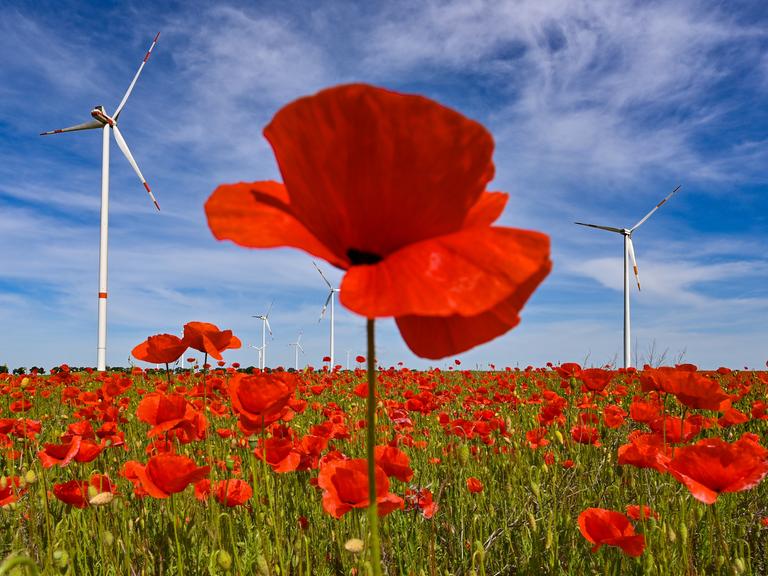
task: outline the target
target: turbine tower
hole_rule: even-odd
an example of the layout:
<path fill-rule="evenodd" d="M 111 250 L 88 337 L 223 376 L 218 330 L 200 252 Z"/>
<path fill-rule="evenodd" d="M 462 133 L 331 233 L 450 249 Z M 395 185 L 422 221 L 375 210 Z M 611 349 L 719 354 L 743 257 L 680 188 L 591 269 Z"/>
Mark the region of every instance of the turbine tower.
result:
<path fill-rule="evenodd" d="M 255 315 L 252 317 L 262 320 L 262 346 L 258 348 L 260 355 L 260 369 L 264 371 L 266 364 L 266 349 L 267 345 L 266 340 L 266 332 L 269 331 L 270 336 L 272 336 L 272 330 L 268 320 L 274 301 L 271 302 L 266 313 L 261 315 Z"/>
<path fill-rule="evenodd" d="M 288 344 L 295 348 L 295 367 L 294 365 L 295 370 L 298 370 L 298 366 L 299 350 L 303 355 L 304 350 L 300 343 L 303 334 L 304 333 L 300 331 L 296 342 Z"/>
<path fill-rule="evenodd" d="M 334 299 L 335 293 L 340 292 L 340 288 L 334 288 L 314 261 L 313 264 L 319 273 L 329 289 L 329 293 L 321 312 L 318 322 L 321 322 L 330 303 L 330 319 L 329 356 L 330 360 L 329 369 L 331 372 L 335 366 L 334 355 Z"/>
<path fill-rule="evenodd" d="M 627 368 L 631 367 L 630 347 L 631 336 L 630 319 L 630 295 L 629 284 L 630 280 L 629 265 L 629 259 L 631 259 L 638 290 L 640 290 L 640 285 L 638 269 L 632 239 L 633 232 L 649 219 L 660 207 L 676 193 L 678 192 L 681 186 L 679 185 L 638 222 L 631 228 L 620 228 L 577 222 L 575 224 L 621 234 L 624 239 L 624 367 Z"/>
<path fill-rule="evenodd" d="M 101 206 L 99 264 L 98 314 L 97 359 L 97 371 L 106 370 L 106 323 L 107 301 L 107 268 L 108 234 L 110 129 L 113 134 L 118 146 L 136 173 L 158 211 L 160 207 L 129 149 L 127 144 L 118 127 L 118 119 L 159 37 L 159 32 L 155 37 L 127 90 L 111 117 L 102 105 L 94 106 L 91 112 L 92 120 L 88 122 L 61 129 L 41 133 L 41 135 L 48 135 L 95 129 L 102 129 L 102 155 Z"/>

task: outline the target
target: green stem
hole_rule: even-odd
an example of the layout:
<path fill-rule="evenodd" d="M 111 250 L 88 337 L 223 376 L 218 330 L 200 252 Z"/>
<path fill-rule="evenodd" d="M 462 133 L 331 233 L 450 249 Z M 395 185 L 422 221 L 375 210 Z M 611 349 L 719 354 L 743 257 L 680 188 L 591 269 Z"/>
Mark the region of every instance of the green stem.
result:
<path fill-rule="evenodd" d="M 369 499 L 368 516 L 370 531 L 370 545 L 372 553 L 371 562 L 373 566 L 373 576 L 381 576 L 381 549 L 379 531 L 377 505 L 377 495 L 375 479 L 375 459 L 374 450 L 376 443 L 376 395 L 374 319 L 368 318 L 367 323 L 367 376 L 368 386 L 366 428 L 367 440 L 367 453 L 369 488 Z"/>

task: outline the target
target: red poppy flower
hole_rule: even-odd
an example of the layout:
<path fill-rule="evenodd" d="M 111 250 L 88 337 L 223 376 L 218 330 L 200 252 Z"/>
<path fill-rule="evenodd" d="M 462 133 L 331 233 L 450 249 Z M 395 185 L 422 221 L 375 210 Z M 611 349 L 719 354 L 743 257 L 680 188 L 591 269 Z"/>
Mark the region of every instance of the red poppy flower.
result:
<path fill-rule="evenodd" d="M 414 473 L 410 466 L 409 456 L 394 446 L 386 446 L 376 446 L 374 450 L 375 456 L 374 456 L 376 464 L 384 470 L 388 477 L 394 477 L 403 482 L 409 482 L 413 476 Z"/>
<path fill-rule="evenodd" d="M 196 410 L 181 394 L 174 394 L 166 395 L 159 392 L 150 394 L 144 397 L 139 404 L 136 411 L 138 419 L 154 427 L 146 435 L 150 437 L 165 435 L 172 432 L 174 437 L 183 443 L 187 443 L 204 438 L 207 425 L 207 421 L 204 415 Z"/>
<path fill-rule="evenodd" d="M 135 486 L 140 487 L 140 493 L 145 493 L 157 498 L 166 498 L 172 494 L 183 491 L 188 485 L 196 482 L 207 476 L 210 470 L 210 466 L 197 467 L 193 460 L 185 456 L 170 454 L 160 454 L 149 459 L 146 465 L 133 461 L 126 462 L 123 471 L 123 475 L 133 482 Z"/>
<path fill-rule="evenodd" d="M 250 485 L 245 481 L 238 479 L 231 479 L 227 480 L 221 480 L 215 483 L 213 491 L 214 496 L 219 503 L 228 507 L 233 507 L 243 505 L 251 498 L 253 491 Z M 211 481 L 208 479 L 203 479 L 196 483 L 194 489 L 195 497 L 199 500 L 205 500 L 211 492 Z"/>
<path fill-rule="evenodd" d="M 188 344 L 180 338 L 171 334 L 158 334 L 160 335 L 151 336 L 145 341 L 136 346 L 132 351 L 132 355 L 139 360 L 155 364 L 172 363 L 179 359 L 183 353 L 187 350 Z"/>
<path fill-rule="evenodd" d="M 683 404 L 692 408 L 701 409 L 718 410 L 721 403 L 730 397 L 724 392 L 717 383 L 696 372 L 696 367 L 691 365 L 680 365 L 675 368 L 665 367 L 644 370 L 640 377 L 643 390 L 647 391 L 652 390 L 662 391 L 673 394 Z"/>
<path fill-rule="evenodd" d="M 229 330 L 221 331 L 218 327 L 213 324 L 204 322 L 190 322 L 184 325 L 184 336 L 183 341 L 190 347 L 194 349 L 207 354 L 218 360 L 222 360 L 221 352 L 227 349 L 237 349 L 241 347 L 241 341 Z"/>
<path fill-rule="evenodd" d="M 282 417 L 286 410 L 290 411 L 288 404 L 295 392 L 297 384 L 297 377 L 293 374 L 286 372 L 274 372 L 249 375 L 237 373 L 230 378 L 229 393 L 233 408 L 239 415 L 241 428 L 249 433 L 261 430 L 262 426 L 274 422 Z"/>
<path fill-rule="evenodd" d="M 671 456 L 671 448 L 663 444 L 663 439 L 659 436 L 655 434 L 640 433 L 636 432 L 629 435 L 630 443 L 620 446 L 618 450 L 618 465 L 631 465 L 641 468 L 652 468 L 662 473 L 666 472 L 666 468 Z"/>
<path fill-rule="evenodd" d="M 0 507 L 4 507 L 17 501 L 18 501 L 19 497 L 26 492 L 26 487 L 20 487 L 21 481 L 20 477 L 16 476 L 9 477 L 2 477 L 0 480 Z"/>
<path fill-rule="evenodd" d="M 438 358 L 459 353 L 507 332 L 519 322 L 519 311 L 551 268 L 548 238 L 541 233 L 491 226 L 503 210 L 508 195 L 484 192 L 494 173 L 491 135 L 479 124 L 422 96 L 404 95 L 363 84 L 338 86 L 295 101 L 279 111 L 264 132 L 274 151 L 285 183 L 259 182 L 219 186 L 205 205 L 209 226 L 215 236 L 253 249 L 292 245 L 347 271 L 341 283 L 340 302 L 365 318 L 394 317 L 407 344 L 419 357 Z"/>
<path fill-rule="evenodd" d="M 610 382 L 614 375 L 614 372 L 597 368 L 593 368 L 591 369 L 581 370 L 576 377 L 582 381 L 586 389 L 590 391 L 602 391 Z"/>
<path fill-rule="evenodd" d="M 574 441 L 583 444 L 591 444 L 595 446 L 601 446 L 600 438 L 601 438 L 599 430 L 593 426 L 583 425 L 579 425 L 571 428 L 571 436 Z"/>
<path fill-rule="evenodd" d="M 659 514 L 646 505 L 626 505 L 627 516 L 634 520 L 641 520 L 650 518 L 659 519 Z"/>
<path fill-rule="evenodd" d="M 578 518 L 580 532 L 587 540 L 595 545 L 591 552 L 595 552 L 603 545 L 619 546 L 626 554 L 635 557 L 640 556 L 644 550 L 645 544 L 644 535 L 636 534 L 633 526 L 625 515 L 614 511 L 598 508 L 589 508 L 581 513 Z"/>
<path fill-rule="evenodd" d="M 316 484 L 324 491 L 322 501 L 324 510 L 335 518 L 339 518 L 353 508 L 365 508 L 369 506 L 368 489 L 368 462 L 364 459 L 352 459 L 348 460 L 334 460 L 324 461 L 321 465 Z M 377 465 L 375 469 L 375 478 L 378 516 L 383 516 L 397 509 L 402 509 L 404 505 L 403 499 L 389 491 L 389 480 L 383 469 Z"/>
<path fill-rule="evenodd" d="M 468 491 L 471 493 L 479 493 L 483 491 L 483 486 L 482 482 L 478 479 L 474 477 L 469 477 L 466 482 Z"/>
<path fill-rule="evenodd" d="M 757 443 L 752 436 L 746 434 L 732 445 L 719 438 L 708 438 L 700 440 L 694 445 L 676 449 L 673 458 L 667 466 L 670 473 L 679 481 L 686 486 L 695 498 L 707 504 L 713 504 L 720 493 L 741 491 L 753 488 L 768 474 L 768 451 Z"/>
<path fill-rule="evenodd" d="M 88 481 L 73 480 L 62 483 L 54 484 L 53 489 L 54 496 L 61 501 L 78 508 L 84 508 L 91 504 L 96 505 L 108 503 L 117 491 L 107 475 L 94 474 Z"/>
<path fill-rule="evenodd" d="M 406 491 L 406 510 L 419 510 L 425 519 L 431 519 L 439 508 L 436 502 L 434 502 L 432 492 L 427 488 L 422 488 L 418 490 L 408 489 Z"/>

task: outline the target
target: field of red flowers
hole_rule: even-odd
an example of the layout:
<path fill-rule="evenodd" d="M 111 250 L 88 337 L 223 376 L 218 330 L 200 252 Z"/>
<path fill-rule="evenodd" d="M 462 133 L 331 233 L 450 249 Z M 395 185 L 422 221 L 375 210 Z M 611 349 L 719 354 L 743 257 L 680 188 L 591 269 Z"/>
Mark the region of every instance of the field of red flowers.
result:
<path fill-rule="evenodd" d="M 761 481 L 767 472 L 768 372 L 729 371 L 703 372 L 690 365 L 634 370 L 583 369 L 575 364 L 524 370 L 464 371 L 457 362 L 454 370 L 418 372 L 403 368 L 377 369 L 375 476 L 381 536 L 381 561 L 384 574 L 763 574 L 768 572 L 768 491 Z M 0 482 L 2 574 L 368 574 L 372 559 L 365 510 L 369 503 L 365 447 L 367 372 L 315 370 L 246 373 L 221 363 L 176 373 L 135 368 L 130 372 L 75 372 L 63 365 L 48 375 L 1 375 L 3 471 Z"/>

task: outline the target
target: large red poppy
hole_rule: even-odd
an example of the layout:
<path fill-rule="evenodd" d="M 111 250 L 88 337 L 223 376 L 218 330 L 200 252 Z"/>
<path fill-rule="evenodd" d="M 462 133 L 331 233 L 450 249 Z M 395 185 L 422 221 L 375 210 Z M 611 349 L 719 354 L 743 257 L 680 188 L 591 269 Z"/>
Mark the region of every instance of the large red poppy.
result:
<path fill-rule="evenodd" d="M 177 336 L 170 334 L 160 334 L 150 337 L 145 341 L 136 346 L 132 351 L 132 355 L 136 358 L 145 362 L 157 364 L 172 363 L 178 360 L 188 347 L 187 343 Z"/>
<path fill-rule="evenodd" d="M 722 402 L 731 398 L 721 388 L 718 383 L 696 372 L 696 367 L 691 365 L 681 365 L 674 367 L 646 368 L 640 375 L 641 384 L 644 391 L 656 390 L 671 393 L 683 404 L 691 408 L 701 409 L 718 410 Z"/>
<path fill-rule="evenodd" d="M 322 501 L 324 510 L 335 518 L 339 518 L 344 514 L 354 508 L 365 508 L 369 506 L 368 487 L 368 462 L 364 459 L 353 459 L 345 460 L 341 459 L 322 462 L 317 480 L 317 485 L 324 490 Z M 383 516 L 393 511 L 404 507 L 404 501 L 401 497 L 389 492 L 389 481 L 385 472 L 380 466 L 375 465 L 375 478 L 378 516 Z"/>
<path fill-rule="evenodd" d="M 502 212 L 508 195 L 485 190 L 493 175 L 493 138 L 481 125 L 429 99 L 355 83 L 331 88 L 291 103 L 279 111 L 264 132 L 275 153 L 285 184 L 270 181 L 221 185 L 205 203 L 209 226 L 216 237 L 254 248 L 289 246 L 299 248 L 346 271 L 339 298 L 346 307 L 368 318 L 394 317 L 407 344 L 419 357 L 438 358 L 464 351 L 505 333 L 519 322 L 520 309 L 551 269 L 548 237 L 538 232 L 490 226 Z"/>
<path fill-rule="evenodd" d="M 741 491 L 753 488 L 768 474 L 768 450 L 758 444 L 753 436 L 745 434 L 742 438 L 731 444 L 715 437 L 700 440 L 694 445 L 676 449 L 673 458 L 667 465 L 668 471 L 679 481 L 686 486 L 695 498 L 707 504 L 713 504 L 720 493 Z"/>
<path fill-rule="evenodd" d="M 645 546 L 645 540 L 643 534 L 636 534 L 633 526 L 625 515 L 614 511 L 598 508 L 588 508 L 579 515 L 578 520 L 580 532 L 587 540 L 595 545 L 591 552 L 595 552 L 603 545 L 619 546 L 627 555 L 636 557 L 641 555 Z"/>
<path fill-rule="evenodd" d="M 221 330 L 213 324 L 205 322 L 190 322 L 184 325 L 184 336 L 183 341 L 187 346 L 204 353 L 218 360 L 222 360 L 221 352 L 227 349 L 237 349 L 241 347 L 241 341 L 233 334 L 231 330 Z"/>

